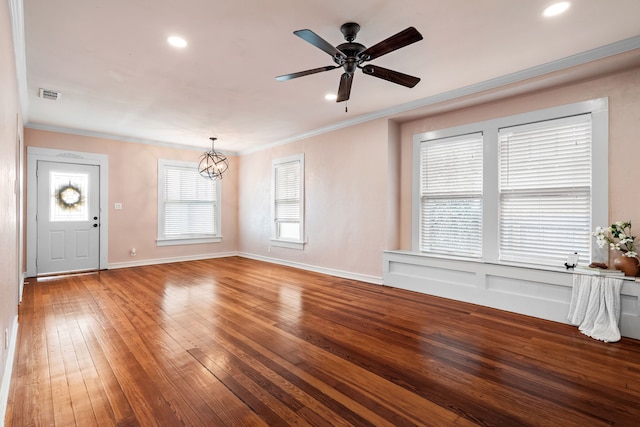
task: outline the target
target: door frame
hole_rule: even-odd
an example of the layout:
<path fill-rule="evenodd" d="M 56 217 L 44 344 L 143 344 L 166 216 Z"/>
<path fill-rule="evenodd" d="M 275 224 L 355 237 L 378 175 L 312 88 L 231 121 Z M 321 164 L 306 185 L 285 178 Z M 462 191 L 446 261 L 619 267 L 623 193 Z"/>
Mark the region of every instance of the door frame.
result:
<path fill-rule="evenodd" d="M 100 211 L 99 252 L 99 269 L 108 269 L 108 263 L 108 155 L 104 154 L 82 152 L 35 147 L 27 147 L 27 240 L 27 266 L 26 277 L 35 277 L 37 273 L 37 224 L 36 220 L 37 208 L 37 178 L 36 174 L 38 161 L 45 161 L 63 163 L 69 163 L 99 166 L 100 183 L 99 188 Z"/>

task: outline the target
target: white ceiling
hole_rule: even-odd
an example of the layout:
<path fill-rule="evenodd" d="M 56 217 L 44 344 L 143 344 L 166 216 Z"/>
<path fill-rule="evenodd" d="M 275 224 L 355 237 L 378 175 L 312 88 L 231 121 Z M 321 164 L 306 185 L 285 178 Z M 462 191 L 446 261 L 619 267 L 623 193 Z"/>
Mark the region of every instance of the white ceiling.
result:
<path fill-rule="evenodd" d="M 216 148 L 229 152 L 244 152 L 282 142 L 348 122 L 400 111 L 408 105 L 419 106 L 448 93 L 525 70 L 535 74 L 540 65 L 557 62 L 569 57 L 623 41 L 640 48 L 640 0 L 575 0 L 566 14 L 550 19 L 541 17 L 541 11 L 554 0 L 200 0 L 24 0 L 24 18 L 28 101 L 26 126 L 124 139 L 210 147 L 209 137 L 217 136 Z M 341 70 L 337 69 L 284 82 L 275 81 L 275 76 L 333 64 L 329 55 L 292 34 L 294 30 L 309 28 L 334 46 L 344 42 L 339 27 L 350 20 L 362 27 L 356 41 L 368 47 L 412 25 L 425 36 L 423 40 L 370 62 L 423 79 L 413 90 L 357 72 L 346 112 L 344 103 L 325 101 L 324 94 L 337 91 Z M 183 51 L 167 45 L 166 38 L 178 34 L 189 42 Z M 37 97 L 40 87 L 62 93 L 58 102 Z"/>

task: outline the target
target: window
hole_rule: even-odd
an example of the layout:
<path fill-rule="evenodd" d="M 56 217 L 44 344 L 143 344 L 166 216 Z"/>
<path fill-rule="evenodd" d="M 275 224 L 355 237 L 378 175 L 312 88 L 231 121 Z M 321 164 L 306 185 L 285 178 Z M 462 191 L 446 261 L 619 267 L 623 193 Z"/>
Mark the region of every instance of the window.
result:
<path fill-rule="evenodd" d="M 166 160 L 159 160 L 158 165 L 158 246 L 168 245 L 217 242 L 221 241 L 220 224 L 220 180 L 213 181 L 206 179 L 199 175 L 196 163 L 182 162 Z"/>
<path fill-rule="evenodd" d="M 499 133 L 500 215 L 500 260 L 519 261 L 540 264 L 562 265 L 569 253 L 578 252 L 583 260 L 589 259 L 591 222 L 591 114 L 571 117 L 500 129 Z"/>
<path fill-rule="evenodd" d="M 273 221 L 272 236 L 272 245 L 302 249 L 304 241 L 304 156 L 301 154 L 285 158 L 274 160 L 272 166 L 272 217 Z"/>
<path fill-rule="evenodd" d="M 594 225 L 608 224 L 608 101 L 604 98 L 416 135 L 414 139 L 413 249 L 428 254 L 477 258 L 487 262 L 528 264 L 561 267 L 571 253 L 578 252 L 583 263 L 592 258 L 597 248 L 591 235 Z"/>
<path fill-rule="evenodd" d="M 433 140 L 422 142 L 420 151 L 421 177 L 420 182 L 421 210 L 420 247 L 422 251 L 463 256 L 480 257 L 482 248 L 482 138 L 482 133 Z"/>

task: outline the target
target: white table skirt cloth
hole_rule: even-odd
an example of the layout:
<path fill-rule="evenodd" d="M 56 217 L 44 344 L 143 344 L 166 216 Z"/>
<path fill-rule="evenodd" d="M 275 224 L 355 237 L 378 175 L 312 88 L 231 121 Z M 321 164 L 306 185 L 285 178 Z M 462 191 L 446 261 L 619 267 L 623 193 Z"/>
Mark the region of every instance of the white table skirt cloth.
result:
<path fill-rule="evenodd" d="M 621 311 L 620 292 L 623 283 L 623 279 L 596 275 L 574 274 L 572 296 L 570 304 L 568 319 L 572 325 L 577 325 L 582 333 L 592 338 L 606 342 L 614 342 L 619 341 L 621 337 L 618 325 Z"/>

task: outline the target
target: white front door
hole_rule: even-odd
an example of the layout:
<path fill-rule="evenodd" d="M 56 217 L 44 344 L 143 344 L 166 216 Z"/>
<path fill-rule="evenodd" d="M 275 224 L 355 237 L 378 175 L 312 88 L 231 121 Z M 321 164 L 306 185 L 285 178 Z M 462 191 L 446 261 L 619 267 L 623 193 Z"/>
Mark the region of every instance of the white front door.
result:
<path fill-rule="evenodd" d="M 59 162 L 37 161 L 37 252 L 36 267 L 38 275 L 56 273 L 95 270 L 100 268 L 100 166 Z"/>

